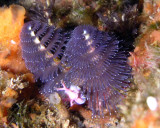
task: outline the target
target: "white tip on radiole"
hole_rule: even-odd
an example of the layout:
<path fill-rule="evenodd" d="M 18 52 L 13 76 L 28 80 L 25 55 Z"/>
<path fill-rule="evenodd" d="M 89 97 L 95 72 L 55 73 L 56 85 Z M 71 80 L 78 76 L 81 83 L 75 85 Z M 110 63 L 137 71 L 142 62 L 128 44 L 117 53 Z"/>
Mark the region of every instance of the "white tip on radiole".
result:
<path fill-rule="evenodd" d="M 35 37 L 35 35 L 34 31 L 31 31 L 30 35 L 33 37 L 34 35 Z"/>
<path fill-rule="evenodd" d="M 40 44 L 40 41 L 37 36 L 34 40 L 35 45 L 36 44 Z"/>

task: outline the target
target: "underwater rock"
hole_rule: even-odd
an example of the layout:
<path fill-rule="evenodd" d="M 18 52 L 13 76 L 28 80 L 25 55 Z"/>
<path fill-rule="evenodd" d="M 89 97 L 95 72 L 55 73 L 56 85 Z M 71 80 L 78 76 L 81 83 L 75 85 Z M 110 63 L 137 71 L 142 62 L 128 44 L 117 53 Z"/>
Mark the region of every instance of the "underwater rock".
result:
<path fill-rule="evenodd" d="M 50 94 L 49 99 L 49 103 L 55 107 L 60 118 L 65 120 L 68 119 L 69 119 L 69 113 L 67 109 L 62 102 L 60 96 L 57 92 L 52 92 L 54 93 Z"/>
<path fill-rule="evenodd" d="M 23 76 L 16 76 L 15 78 L 15 75 L 2 70 L 0 70 L 0 93 L 1 91 L 0 96 L 0 127 L 1 125 L 1 124 L 5 124 L 7 123 L 7 119 L 9 115 L 9 109 L 11 109 L 14 104 L 18 101 L 20 94 L 20 93 L 23 89 L 24 88 L 28 87 L 29 83 L 28 82 L 24 82 Z"/>
<path fill-rule="evenodd" d="M 160 37 L 159 39 L 160 31 L 160 26 L 159 22 L 160 18 L 160 1 L 158 0 L 154 0 L 156 1 L 144 1 L 144 8 L 143 13 L 145 16 L 145 23 L 140 27 L 140 31 L 142 32 L 137 39 L 136 39 L 134 52 L 130 52 L 131 56 L 129 57 L 130 63 L 132 67 L 132 71 L 134 83 L 136 87 L 134 87 L 132 93 L 128 94 L 131 96 L 126 99 L 125 105 L 121 106 L 120 106 L 124 119 L 120 123 L 120 127 L 142 128 L 150 127 L 159 128 L 160 120 L 159 121 L 160 109 L 160 66 L 159 68 L 160 62 Z"/>

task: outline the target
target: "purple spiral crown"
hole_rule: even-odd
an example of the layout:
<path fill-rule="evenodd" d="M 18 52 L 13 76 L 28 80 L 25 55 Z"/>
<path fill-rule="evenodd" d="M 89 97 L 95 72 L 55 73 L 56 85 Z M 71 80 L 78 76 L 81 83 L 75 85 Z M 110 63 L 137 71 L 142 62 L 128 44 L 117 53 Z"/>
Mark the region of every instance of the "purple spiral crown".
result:
<path fill-rule="evenodd" d="M 91 110 L 94 116 L 99 115 L 103 117 L 105 116 L 105 111 L 111 114 L 117 110 L 117 105 L 122 99 L 130 86 L 131 71 L 131 67 L 127 63 L 127 57 L 123 51 L 118 47 L 120 42 L 117 37 L 113 34 L 101 31 L 94 27 L 89 25 L 81 25 L 77 27 L 71 32 L 67 32 L 62 29 L 57 29 L 53 26 L 49 26 L 45 23 L 37 21 L 31 21 L 26 23 L 22 29 L 20 36 L 21 40 L 22 54 L 25 61 L 27 67 L 34 75 L 36 80 L 40 79 L 44 84 L 41 90 L 42 94 L 49 95 L 54 91 L 58 91 L 55 89 L 63 86 L 61 82 L 63 80 L 67 88 L 72 88 L 73 85 L 79 88 L 78 92 L 84 96 L 86 100 L 86 103 Z"/>

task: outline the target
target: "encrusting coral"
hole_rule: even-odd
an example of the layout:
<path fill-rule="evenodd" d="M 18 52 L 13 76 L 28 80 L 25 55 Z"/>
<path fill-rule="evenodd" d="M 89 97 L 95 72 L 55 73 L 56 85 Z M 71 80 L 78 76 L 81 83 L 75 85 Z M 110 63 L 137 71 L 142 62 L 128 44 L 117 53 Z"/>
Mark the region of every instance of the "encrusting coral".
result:
<path fill-rule="evenodd" d="M 25 80 L 25 76 L 24 75 L 15 77 L 14 74 L 12 74 L 2 70 L 0 70 L 0 93 L 1 91 L 0 96 L 0 126 L 4 126 L 7 125 L 8 110 L 12 107 L 12 105 L 16 103 L 18 99 L 20 93 L 22 89 L 23 89 L 29 85 L 29 82 L 21 82 Z"/>
<path fill-rule="evenodd" d="M 19 34 L 24 23 L 25 14 L 25 10 L 24 7 L 17 5 L 12 5 L 9 7 L 1 7 L 0 10 L 0 48 L 0 65 L 1 69 L 3 69 L 17 73 L 23 73 L 27 72 L 27 70 L 21 56 L 21 52 L 19 44 L 20 40 L 19 38 Z"/>

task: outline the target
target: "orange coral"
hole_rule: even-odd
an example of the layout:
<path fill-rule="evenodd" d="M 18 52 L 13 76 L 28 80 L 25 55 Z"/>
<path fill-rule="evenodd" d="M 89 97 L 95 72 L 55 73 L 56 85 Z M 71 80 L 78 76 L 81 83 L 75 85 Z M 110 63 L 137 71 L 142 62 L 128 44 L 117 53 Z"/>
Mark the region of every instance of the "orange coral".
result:
<path fill-rule="evenodd" d="M 148 26 L 149 25 L 158 21 L 160 21 L 160 1 L 158 0 L 151 1 L 153 0 L 149 1 L 144 1 L 144 10 L 143 11 L 144 15 L 148 16 L 149 20 L 147 22 Z"/>
<path fill-rule="evenodd" d="M 159 38 L 160 33 L 159 29 L 160 15 L 160 1 L 158 0 L 153 1 L 155 2 L 149 1 L 145 1 L 144 4 L 144 9 L 143 12 L 145 13 L 143 14 L 148 16 L 148 18 L 146 22 L 147 23 L 146 26 L 147 29 L 146 30 L 139 38 L 137 42 L 138 42 L 138 44 L 135 49 L 133 53 L 131 53 L 131 57 L 129 58 L 131 66 L 137 71 L 140 69 L 145 69 L 145 70 L 149 68 L 154 64 L 147 61 L 150 59 L 156 59 L 153 56 L 153 51 L 148 47 L 160 47 L 160 36 Z M 159 60 L 155 60 L 155 62 L 159 63 Z M 143 28 L 142 26 L 142 30 L 143 32 Z"/>
<path fill-rule="evenodd" d="M 6 69 L 13 72 L 18 73 L 22 72 L 26 72 L 28 70 L 25 68 L 25 64 L 22 59 L 21 54 L 19 43 L 20 41 L 19 35 L 22 27 L 24 23 L 25 14 L 25 10 L 22 6 L 16 5 L 11 5 L 9 8 L 5 7 L 0 8 L 0 66 L 2 69 Z"/>
<path fill-rule="evenodd" d="M 155 128 L 160 128 L 160 126 L 157 124 L 156 123 L 157 120 L 159 120 L 158 114 L 157 116 L 154 112 L 148 111 L 144 118 L 141 118 L 135 121 L 135 124 L 131 127 L 134 128 L 150 128 L 148 127 Z"/>
<path fill-rule="evenodd" d="M 149 30 L 144 34 L 143 34 L 139 40 L 139 44 L 136 47 L 133 53 L 130 53 L 131 55 L 130 59 L 129 57 L 130 63 L 130 65 L 137 70 L 141 68 L 142 69 L 147 69 L 151 67 L 152 66 L 153 66 L 148 60 L 152 59 L 157 59 L 155 58 L 154 58 L 153 53 L 155 51 L 151 51 L 151 48 L 149 47 L 160 47 L 160 38 L 159 36 L 160 32 L 157 30 Z M 154 61 L 158 63 L 160 60 L 156 60 Z"/>
<path fill-rule="evenodd" d="M 137 70 L 140 68 L 145 69 L 152 65 L 146 61 L 152 57 L 153 58 L 150 51 L 149 52 L 148 46 L 151 47 L 149 46 L 158 47 L 156 46 L 160 47 L 160 39 L 159 35 L 160 33 L 158 29 L 159 29 L 158 23 L 160 20 L 160 2 L 159 0 L 155 0 L 154 3 L 151 1 L 145 1 L 144 4 L 144 11 L 143 9 L 144 14 L 148 16 L 147 23 L 146 27 L 147 27 L 146 31 L 144 32 L 138 40 L 138 44 L 135 49 L 133 53 L 131 53 L 131 57 L 129 58 L 131 66 Z M 156 29 L 150 29 L 151 26 L 154 26 L 158 28 Z"/>

